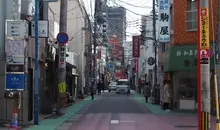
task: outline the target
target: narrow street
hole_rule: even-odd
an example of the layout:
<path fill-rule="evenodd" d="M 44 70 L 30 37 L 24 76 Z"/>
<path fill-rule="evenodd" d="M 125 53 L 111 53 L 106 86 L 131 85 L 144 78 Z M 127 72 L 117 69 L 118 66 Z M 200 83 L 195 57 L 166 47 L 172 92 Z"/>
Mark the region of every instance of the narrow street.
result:
<path fill-rule="evenodd" d="M 68 111 L 73 111 L 71 112 L 67 112 L 64 116 L 56 118 L 52 117 L 45 120 L 41 122 L 41 125 L 31 127 L 27 130 L 38 130 L 42 129 L 53 130 L 114 130 L 173 130 L 197 130 L 196 119 L 196 114 L 168 112 L 162 111 L 164 110 L 159 109 L 159 106 L 148 103 L 147 106 L 142 96 L 137 94 L 133 91 L 131 96 L 123 95 L 117 95 L 113 92 L 110 93 L 106 92 L 101 95 L 96 95 L 96 99 L 93 101 L 88 97 L 80 103 L 72 106 Z M 214 119 L 212 126 L 213 126 L 212 130 L 214 130 Z"/>

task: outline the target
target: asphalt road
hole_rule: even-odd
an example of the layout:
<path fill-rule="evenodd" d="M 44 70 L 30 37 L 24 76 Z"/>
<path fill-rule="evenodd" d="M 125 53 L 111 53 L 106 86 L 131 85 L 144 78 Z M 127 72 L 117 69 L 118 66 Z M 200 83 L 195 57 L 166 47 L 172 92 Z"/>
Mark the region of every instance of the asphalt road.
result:
<path fill-rule="evenodd" d="M 58 127 L 57 130 L 197 130 L 196 121 L 196 117 L 191 117 L 176 115 L 175 116 L 171 115 L 156 115 L 152 113 L 142 104 L 133 99 L 132 95 L 129 96 L 125 95 L 118 95 L 113 92 L 111 93 L 105 93 L 100 96 L 96 96 L 96 100 L 89 104 L 83 108 L 76 114 L 71 118 Z"/>

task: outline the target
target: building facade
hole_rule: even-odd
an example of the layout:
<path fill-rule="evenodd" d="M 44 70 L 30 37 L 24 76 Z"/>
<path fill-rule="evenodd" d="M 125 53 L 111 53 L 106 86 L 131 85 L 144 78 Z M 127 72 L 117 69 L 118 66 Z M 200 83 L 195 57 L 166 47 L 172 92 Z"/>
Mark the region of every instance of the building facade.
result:
<path fill-rule="evenodd" d="M 143 15 L 141 18 L 141 24 L 144 28 L 145 26 L 146 33 L 145 37 L 146 37 L 144 44 L 145 44 L 145 68 L 146 80 L 151 82 L 151 86 L 154 82 L 154 75 L 153 71 L 154 65 L 149 65 L 147 62 L 148 58 L 152 57 L 155 58 L 155 52 L 154 41 L 152 40 L 153 36 L 153 19 L 152 15 Z M 157 57 L 156 65 L 157 63 L 158 68 L 160 68 L 159 64 L 160 66 L 161 58 L 160 47 L 157 47 Z M 158 32 L 158 19 L 156 19 L 156 39 L 158 36 L 157 37 Z M 162 74 L 160 71 L 157 71 L 157 76 L 159 79 Z M 157 45 L 160 46 L 161 43 Z M 158 83 L 160 83 L 159 81 L 158 79 Z"/>
<path fill-rule="evenodd" d="M 76 0 L 74 1 L 68 1 L 67 23 L 68 28 L 67 29 L 67 33 L 69 36 L 69 40 L 67 44 L 67 51 L 70 52 L 76 53 L 77 57 L 77 72 L 79 75 L 76 82 L 77 84 L 77 93 L 82 92 L 83 94 L 88 76 L 89 75 L 85 72 L 87 71 L 89 66 L 86 65 L 86 63 L 90 60 L 87 60 L 88 54 L 89 39 L 88 30 L 88 22 L 85 10 L 84 9 L 84 3 L 80 0 Z M 59 15 L 60 5 L 60 1 L 56 2 L 53 2 L 49 3 L 50 8 L 56 11 L 55 13 L 56 15 L 55 17 L 58 22 L 59 20 Z"/>
<path fill-rule="evenodd" d="M 198 42 L 197 35 L 197 0 L 187 0 L 179 1 L 173 0 L 175 1 L 171 1 L 171 5 L 170 9 L 171 15 L 171 41 L 168 45 L 168 47 L 162 46 L 165 51 L 163 55 L 164 59 L 163 71 L 165 72 L 165 79 L 171 80 L 172 84 L 172 88 L 173 96 L 172 104 L 173 108 L 178 109 L 182 109 L 193 110 L 197 109 L 197 72 L 197 46 Z M 213 0 L 213 19 L 211 19 L 211 10 L 209 11 L 210 21 L 210 45 L 214 45 L 216 38 L 217 16 L 218 3 L 217 0 Z M 213 69 L 213 57 L 211 57 L 211 73 Z M 211 82 L 211 88 L 213 88 L 213 82 Z M 215 27 L 212 30 L 212 24 Z M 182 15 L 184 11 L 186 15 Z"/>

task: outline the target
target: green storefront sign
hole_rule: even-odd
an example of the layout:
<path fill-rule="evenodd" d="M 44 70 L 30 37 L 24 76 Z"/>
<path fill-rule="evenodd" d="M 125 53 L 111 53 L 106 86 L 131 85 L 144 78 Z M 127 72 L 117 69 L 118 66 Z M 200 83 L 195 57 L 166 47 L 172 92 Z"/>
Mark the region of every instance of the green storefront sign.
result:
<path fill-rule="evenodd" d="M 165 53 L 164 71 L 164 72 L 181 71 L 189 71 L 196 70 L 197 68 L 197 45 L 195 44 L 191 45 L 184 45 L 172 46 L 167 49 Z M 211 69 L 213 65 L 213 56 L 210 61 L 211 65 Z"/>

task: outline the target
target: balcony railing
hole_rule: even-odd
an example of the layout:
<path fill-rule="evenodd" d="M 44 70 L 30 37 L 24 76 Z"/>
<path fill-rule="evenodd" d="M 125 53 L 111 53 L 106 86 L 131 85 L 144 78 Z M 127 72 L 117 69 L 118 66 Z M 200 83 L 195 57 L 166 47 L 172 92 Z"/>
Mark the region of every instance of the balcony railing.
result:
<path fill-rule="evenodd" d="M 186 31 L 197 31 L 197 10 L 188 10 L 190 11 L 186 11 Z"/>

